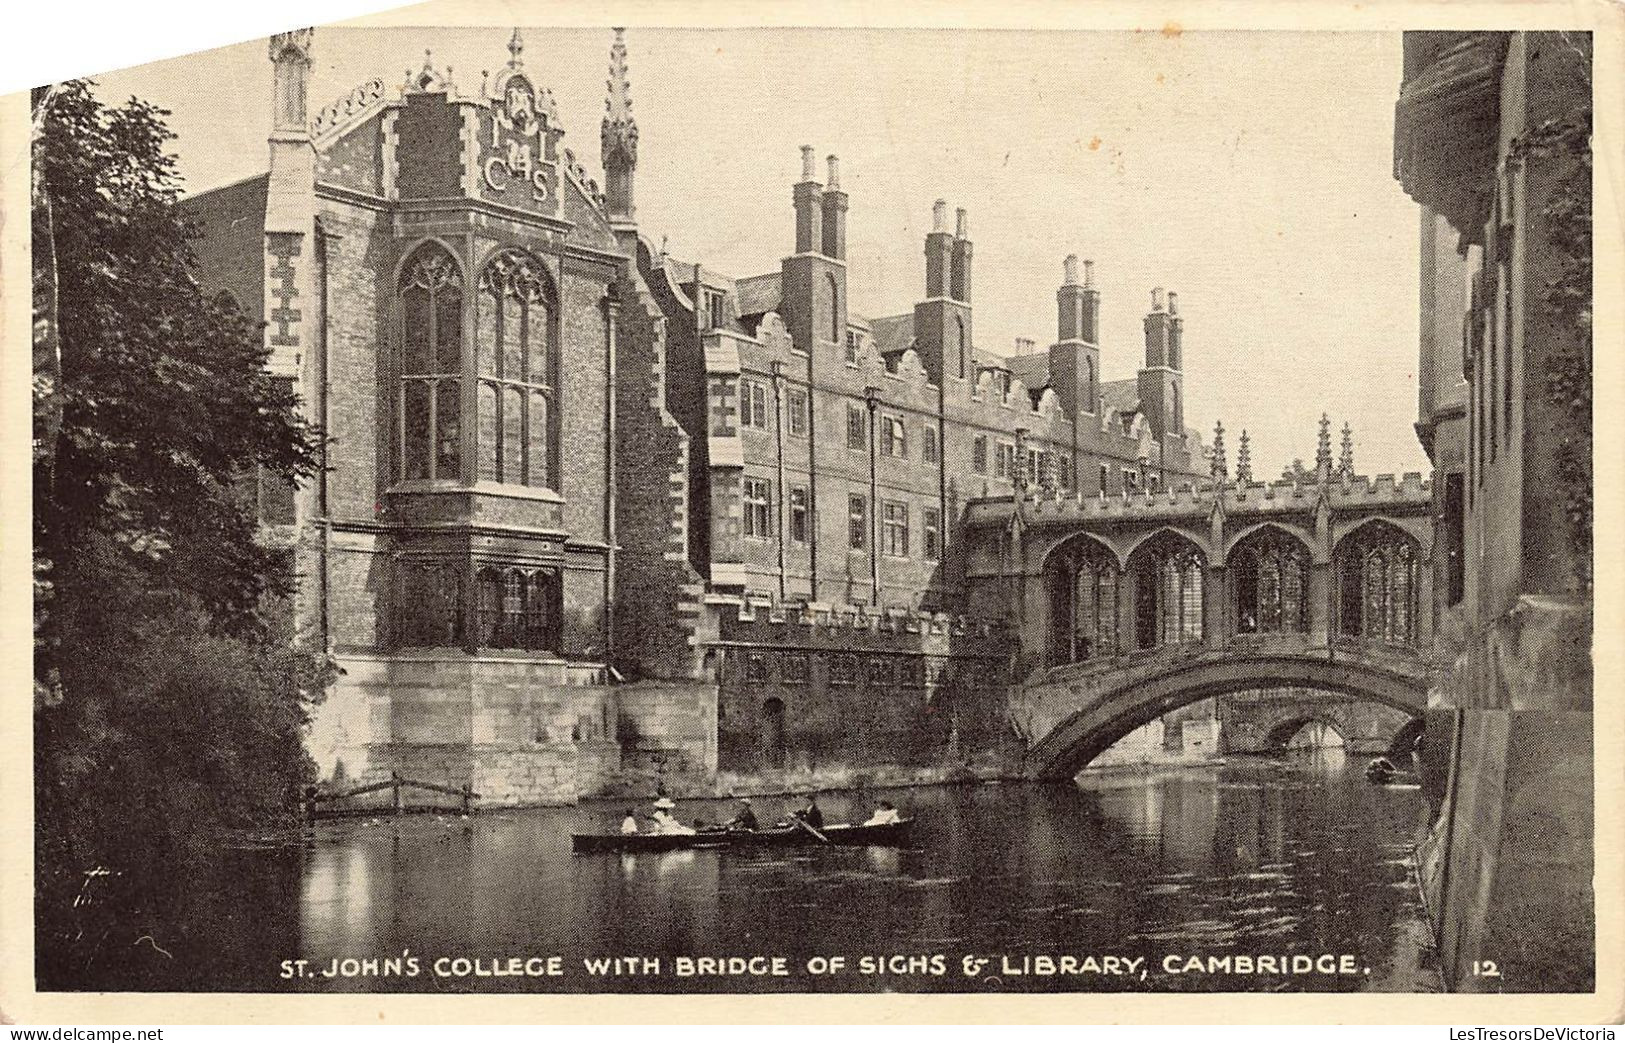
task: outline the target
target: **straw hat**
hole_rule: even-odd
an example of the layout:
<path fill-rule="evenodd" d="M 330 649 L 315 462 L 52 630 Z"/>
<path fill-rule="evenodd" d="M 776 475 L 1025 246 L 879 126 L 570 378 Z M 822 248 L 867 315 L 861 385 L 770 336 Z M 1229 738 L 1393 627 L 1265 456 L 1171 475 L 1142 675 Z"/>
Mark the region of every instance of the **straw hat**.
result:
<path fill-rule="evenodd" d="M 675 803 L 668 798 L 663 796 L 654 802 L 654 808 L 661 809 L 669 810 L 675 808 Z"/>

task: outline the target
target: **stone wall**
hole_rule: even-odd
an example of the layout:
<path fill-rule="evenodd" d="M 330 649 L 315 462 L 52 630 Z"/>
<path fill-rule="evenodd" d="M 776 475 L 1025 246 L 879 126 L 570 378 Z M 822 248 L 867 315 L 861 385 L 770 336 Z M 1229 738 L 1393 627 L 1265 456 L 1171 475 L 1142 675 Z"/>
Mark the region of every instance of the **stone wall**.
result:
<path fill-rule="evenodd" d="M 617 727 L 626 768 L 652 773 L 657 779 L 669 775 L 694 780 L 710 778 L 718 767 L 717 685 L 705 680 L 673 681 L 650 680 L 619 686 L 616 690 L 619 716 Z"/>
<path fill-rule="evenodd" d="M 580 796 L 599 791 L 619 767 L 614 690 L 603 683 L 602 672 L 553 660 L 466 656 L 453 650 L 389 655 L 352 654 L 339 657 L 344 674 L 331 690 L 307 742 L 324 780 L 336 787 L 386 779 L 392 771 L 411 779 L 456 787 L 469 785 L 481 795 L 479 806 L 574 803 Z"/>
<path fill-rule="evenodd" d="M 1478 641 L 1466 644 L 1433 693 L 1423 762 L 1425 782 L 1448 779 L 1433 822 L 1419 851 L 1420 873 L 1429 910 L 1438 934 L 1445 980 L 1463 991 L 1589 991 L 1595 983 L 1594 793 L 1589 600 L 1526 596 Z M 1506 976 L 1496 980 L 1471 973 L 1474 964 L 1493 959 Z"/>

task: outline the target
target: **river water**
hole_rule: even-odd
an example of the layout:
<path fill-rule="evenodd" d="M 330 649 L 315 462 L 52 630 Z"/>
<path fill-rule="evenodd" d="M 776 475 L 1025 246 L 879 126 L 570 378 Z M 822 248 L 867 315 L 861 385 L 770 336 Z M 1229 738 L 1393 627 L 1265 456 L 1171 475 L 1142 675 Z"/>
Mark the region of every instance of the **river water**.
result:
<path fill-rule="evenodd" d="M 300 844 L 222 850 L 218 863 L 177 882 L 153 932 L 162 957 L 141 948 L 108 967 L 105 984 L 120 987 L 268 991 L 1354 991 L 1433 991 L 1438 984 L 1410 856 L 1422 800 L 1415 789 L 1370 786 L 1361 776 L 1360 761 L 1334 750 L 1197 768 L 1085 776 L 1078 784 L 941 786 L 866 793 L 863 802 L 887 796 L 917 820 L 911 846 L 574 855 L 569 832 L 615 829 L 624 805 L 322 823 Z M 831 793 L 820 801 L 829 822 L 859 816 L 859 797 Z M 678 817 L 717 820 L 731 813 L 725 802 L 681 802 Z M 618 975 L 594 976 L 584 959 L 633 956 Z M 719 957 L 716 974 L 683 975 L 684 958 Z M 764 821 L 791 809 L 790 800 L 763 796 L 755 804 Z M 740 974 L 729 974 L 728 957 L 760 957 Z"/>

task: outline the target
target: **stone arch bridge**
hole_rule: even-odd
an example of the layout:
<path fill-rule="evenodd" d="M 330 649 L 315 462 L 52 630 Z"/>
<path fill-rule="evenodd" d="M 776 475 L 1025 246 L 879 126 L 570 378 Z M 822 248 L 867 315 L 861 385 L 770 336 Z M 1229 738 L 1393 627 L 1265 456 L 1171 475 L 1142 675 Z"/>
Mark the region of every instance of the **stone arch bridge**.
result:
<path fill-rule="evenodd" d="M 1292 687 L 1335 693 L 1418 717 L 1426 706 L 1426 669 L 1422 654 L 1432 636 L 1432 492 L 1419 474 L 1339 477 L 1324 471 L 1312 482 L 1225 483 L 1118 496 L 1068 496 L 1033 488 L 1012 497 L 974 500 L 967 507 L 966 570 L 971 611 L 1007 618 L 1020 643 L 1009 701 L 1010 720 L 1026 745 L 1025 772 L 1032 777 L 1068 777 L 1132 729 L 1196 700 L 1250 690 Z"/>

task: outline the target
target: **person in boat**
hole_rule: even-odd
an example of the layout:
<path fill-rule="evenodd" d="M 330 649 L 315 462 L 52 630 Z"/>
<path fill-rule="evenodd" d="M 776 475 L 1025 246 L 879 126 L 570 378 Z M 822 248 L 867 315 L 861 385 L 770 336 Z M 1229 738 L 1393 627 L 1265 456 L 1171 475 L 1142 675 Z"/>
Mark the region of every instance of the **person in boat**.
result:
<path fill-rule="evenodd" d="M 740 810 L 726 825 L 726 829 L 734 831 L 755 831 L 759 829 L 759 824 L 752 808 L 750 798 L 742 796 L 739 800 Z"/>
<path fill-rule="evenodd" d="M 900 813 L 892 803 L 883 800 L 878 803 L 875 811 L 862 825 L 866 826 L 889 825 L 898 823 L 901 819 Z"/>
<path fill-rule="evenodd" d="M 655 802 L 655 809 L 652 816 L 655 826 L 655 833 L 671 835 L 691 835 L 698 832 L 693 828 L 683 824 L 670 814 L 676 805 L 668 798 L 662 797 Z"/>
<path fill-rule="evenodd" d="M 635 834 L 639 832 L 639 826 L 633 809 L 627 808 L 620 826 L 620 832 L 624 835 Z"/>
<path fill-rule="evenodd" d="M 806 802 L 805 806 L 793 813 L 793 816 L 815 829 L 822 829 L 824 825 L 824 819 L 813 795 L 809 794 L 805 797 Z"/>

